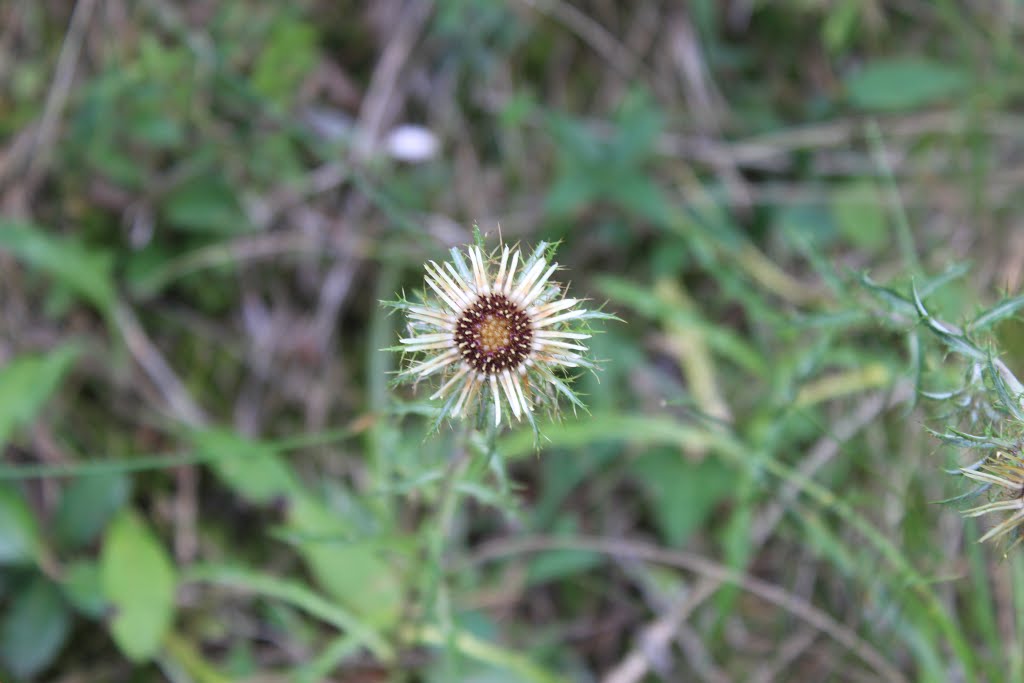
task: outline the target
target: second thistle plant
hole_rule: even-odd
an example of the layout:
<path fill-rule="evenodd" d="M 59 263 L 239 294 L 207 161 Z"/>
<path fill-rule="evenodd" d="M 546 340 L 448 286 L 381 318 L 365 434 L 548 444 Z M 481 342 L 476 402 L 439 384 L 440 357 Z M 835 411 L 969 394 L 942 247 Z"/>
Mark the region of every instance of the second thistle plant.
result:
<path fill-rule="evenodd" d="M 934 316 L 925 305 L 922 291 L 914 287 L 910 299 L 865 278 L 864 283 L 877 299 L 887 305 L 890 319 L 902 325 L 916 319 L 922 328 L 940 341 L 946 350 L 965 361 L 962 385 L 949 391 L 933 392 L 921 391 L 921 396 L 948 404 L 953 409 L 947 414 L 951 424 L 941 431 L 931 431 L 935 436 L 973 456 L 965 458 L 970 463 L 954 471 L 976 484 L 970 491 L 952 500 L 966 500 L 988 495 L 988 502 L 966 509 L 964 515 L 975 517 L 996 513 L 1005 515 L 981 537 L 980 541 L 998 539 L 1010 541 L 1011 547 L 1024 540 L 1024 398 L 1024 385 L 1000 357 L 989 339 L 993 325 L 1017 314 L 1024 306 L 1024 296 L 1007 299 L 980 314 L 963 326 L 953 325 Z M 920 355 L 920 339 L 916 327 L 911 334 L 911 348 Z M 936 288 L 947 278 L 941 275 L 926 291 Z"/>

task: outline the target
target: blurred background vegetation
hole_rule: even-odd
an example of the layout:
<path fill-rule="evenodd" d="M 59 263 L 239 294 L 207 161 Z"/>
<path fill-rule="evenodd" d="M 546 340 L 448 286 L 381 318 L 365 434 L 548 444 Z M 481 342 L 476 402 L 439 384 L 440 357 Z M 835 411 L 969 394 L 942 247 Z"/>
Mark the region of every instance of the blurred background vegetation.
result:
<path fill-rule="evenodd" d="M 935 315 L 959 323 L 1019 290 L 1024 272 L 1022 90 L 1024 7 L 1016 0 L 689 0 L 297 0 L 6 0 L 0 4 L 0 651 L 0 680 L 82 682 L 367 681 L 1024 681 L 1024 563 L 1000 546 L 975 543 L 985 527 L 936 502 L 966 490 L 944 471 L 968 458 L 926 433 L 964 424 L 954 404 L 920 401 L 920 390 L 949 390 L 965 368 L 917 320 L 910 283 Z M 538 451 L 527 428 L 502 435 L 497 462 L 447 426 L 426 437 L 434 409 L 423 394 L 389 389 L 399 320 L 377 302 L 422 285 L 421 264 L 471 240 L 475 222 L 491 243 L 559 240 L 574 294 L 606 303 L 622 319 L 592 341 L 605 371 L 578 379 L 591 411 L 547 426 Z M 987 322 L 1019 373 L 1023 332 L 1011 304 Z"/>

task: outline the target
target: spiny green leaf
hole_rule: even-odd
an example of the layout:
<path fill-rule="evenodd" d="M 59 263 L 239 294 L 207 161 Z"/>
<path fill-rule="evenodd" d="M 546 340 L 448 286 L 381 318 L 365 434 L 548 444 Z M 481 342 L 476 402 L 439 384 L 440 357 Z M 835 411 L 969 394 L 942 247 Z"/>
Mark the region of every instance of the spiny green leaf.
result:
<path fill-rule="evenodd" d="M 1001 403 L 1006 410 L 1020 423 L 1024 426 L 1024 411 L 1021 406 L 1021 396 L 1011 396 L 1010 392 L 1002 375 L 995 367 L 992 357 L 990 356 L 987 363 L 987 370 L 991 381 L 995 387 Z"/>
<path fill-rule="evenodd" d="M 908 316 L 915 315 L 915 308 L 913 302 L 892 288 L 885 287 L 876 283 L 865 273 L 860 273 L 860 280 L 867 290 L 878 299 L 886 304 L 893 312 Z"/>
<path fill-rule="evenodd" d="M 1024 306 L 1024 295 L 1021 296 L 1005 299 L 988 310 L 980 314 L 972 321 L 967 326 L 968 331 L 977 331 L 986 329 L 996 323 L 1013 316 Z"/>
<path fill-rule="evenodd" d="M 947 443 L 963 447 L 987 449 L 1007 449 L 1013 447 L 1010 442 L 992 437 L 982 436 L 969 434 L 955 429 L 950 429 L 946 432 L 940 433 L 929 428 L 925 428 L 929 433 Z"/>

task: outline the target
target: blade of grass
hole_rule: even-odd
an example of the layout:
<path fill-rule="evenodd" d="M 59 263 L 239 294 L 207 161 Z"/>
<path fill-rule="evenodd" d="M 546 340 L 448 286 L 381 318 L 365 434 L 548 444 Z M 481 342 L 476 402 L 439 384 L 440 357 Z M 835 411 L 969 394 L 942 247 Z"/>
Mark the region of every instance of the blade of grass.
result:
<path fill-rule="evenodd" d="M 214 584 L 281 601 L 296 607 L 358 639 L 360 643 L 382 660 L 391 660 L 394 655 L 393 649 L 378 631 L 335 603 L 300 584 L 274 576 L 255 572 L 247 569 L 212 564 L 208 565 L 196 565 L 186 570 L 182 576 L 182 582 Z"/>

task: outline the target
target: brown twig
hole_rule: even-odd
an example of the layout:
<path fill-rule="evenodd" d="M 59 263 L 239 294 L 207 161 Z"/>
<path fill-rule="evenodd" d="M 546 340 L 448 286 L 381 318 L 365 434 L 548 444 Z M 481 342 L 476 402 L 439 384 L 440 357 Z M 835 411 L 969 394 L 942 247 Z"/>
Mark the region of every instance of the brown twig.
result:
<path fill-rule="evenodd" d="M 57 134 L 57 128 L 67 102 L 87 28 L 96 4 L 96 0 L 78 0 L 75 5 L 61 50 L 53 79 L 36 132 L 31 151 L 24 187 L 26 197 L 30 197 L 41 178 L 49 159 Z"/>

